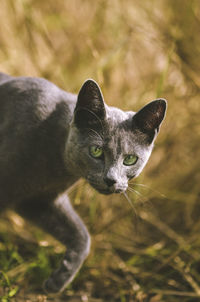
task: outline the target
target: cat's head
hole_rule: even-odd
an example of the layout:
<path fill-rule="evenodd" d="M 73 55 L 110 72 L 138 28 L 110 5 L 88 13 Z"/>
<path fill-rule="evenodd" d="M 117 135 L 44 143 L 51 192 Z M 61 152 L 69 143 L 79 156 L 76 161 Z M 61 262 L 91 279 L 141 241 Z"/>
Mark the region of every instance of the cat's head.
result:
<path fill-rule="evenodd" d="M 95 81 L 91 80 L 87 80 L 83 85 L 79 93 L 73 119 L 67 144 L 67 155 L 76 173 L 83 177 L 98 191 L 103 194 L 118 193 L 126 191 L 130 179 L 138 176 L 143 169 L 148 160 L 153 148 L 153 143 L 158 133 L 160 125 L 165 115 L 166 107 L 166 100 L 160 99 L 151 102 L 137 112 L 125 112 L 117 108 L 107 106 L 104 102 L 102 94 L 99 87 Z"/>

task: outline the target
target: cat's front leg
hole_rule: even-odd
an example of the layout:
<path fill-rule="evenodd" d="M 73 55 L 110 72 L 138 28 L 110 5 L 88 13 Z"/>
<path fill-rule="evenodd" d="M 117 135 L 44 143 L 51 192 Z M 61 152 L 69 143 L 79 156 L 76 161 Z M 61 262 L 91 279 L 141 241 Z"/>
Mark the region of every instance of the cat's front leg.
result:
<path fill-rule="evenodd" d="M 19 206 L 17 210 L 20 214 L 31 220 L 55 237 L 58 240 L 67 246 L 67 250 L 59 268 L 54 272 L 44 284 L 44 288 L 46 292 L 51 293 L 61 292 L 73 279 L 87 256 L 90 248 L 90 237 L 86 227 L 71 205 L 67 195 L 64 194 L 51 201 L 52 197 L 42 197 L 32 200 L 27 201 Z"/>
<path fill-rule="evenodd" d="M 71 205 L 66 195 L 61 195 L 55 200 L 54 204 L 54 208 L 58 214 L 59 223 L 55 225 L 56 231 L 52 234 L 62 242 L 67 245 L 67 251 L 65 256 L 62 262 L 60 267 L 56 270 L 44 284 L 44 289 L 48 292 L 54 292 L 61 291 L 72 281 L 83 262 L 87 256 L 89 252 L 90 246 L 90 237 L 88 232 L 85 226 L 80 218 L 74 210 Z M 55 215 L 54 210 L 52 215 Z"/>

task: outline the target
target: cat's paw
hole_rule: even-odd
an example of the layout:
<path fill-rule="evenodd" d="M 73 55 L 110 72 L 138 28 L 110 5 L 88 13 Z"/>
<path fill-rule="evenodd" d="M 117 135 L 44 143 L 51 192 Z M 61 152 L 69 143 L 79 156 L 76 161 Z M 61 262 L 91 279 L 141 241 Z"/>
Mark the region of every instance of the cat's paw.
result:
<path fill-rule="evenodd" d="M 43 288 L 46 293 L 50 294 L 61 293 L 70 283 L 72 281 L 79 269 L 81 264 L 80 261 L 71 262 L 64 259 L 60 267 L 55 271 L 52 274 L 44 283 Z"/>
<path fill-rule="evenodd" d="M 60 287 L 60 285 L 55 283 L 53 278 L 50 277 L 50 278 L 45 281 L 43 285 L 43 290 L 44 288 L 45 293 L 50 294 L 55 294 L 61 292 L 62 287 Z"/>
<path fill-rule="evenodd" d="M 73 279 L 74 275 L 73 273 L 68 271 L 62 266 L 56 271 L 44 282 L 43 287 L 44 291 L 48 294 L 52 294 L 61 293 Z"/>

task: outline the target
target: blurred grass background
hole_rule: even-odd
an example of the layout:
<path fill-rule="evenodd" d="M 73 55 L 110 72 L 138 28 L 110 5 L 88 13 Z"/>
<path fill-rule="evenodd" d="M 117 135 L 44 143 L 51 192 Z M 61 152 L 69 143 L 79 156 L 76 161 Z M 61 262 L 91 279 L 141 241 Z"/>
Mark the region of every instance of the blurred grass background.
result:
<path fill-rule="evenodd" d="M 156 97 L 165 97 L 168 101 L 168 112 L 155 146 L 151 159 L 141 176 L 130 186 L 138 192 L 128 194 L 135 207 L 135 214 L 123 196 L 104 196 L 97 193 L 82 180 L 69 192 L 74 205 L 86 223 L 92 235 L 92 251 L 84 266 L 70 287 L 58 298 L 48 298 L 41 292 L 41 284 L 62 257 L 63 246 L 10 211 L 0 217 L 0 298 L 2 302 L 15 301 L 117 301 L 125 302 L 200 301 L 200 204 L 199 200 L 200 190 L 200 125 L 199 121 L 200 107 L 199 95 L 200 85 L 200 0 L 164 0 L 160 1 L 134 0 L 61 1 L 17 0 L 0 0 L 0 70 L 16 76 L 24 75 L 44 77 L 66 90 L 77 93 L 85 78 L 94 78 L 101 86 L 107 103 L 125 110 L 136 110 Z"/>

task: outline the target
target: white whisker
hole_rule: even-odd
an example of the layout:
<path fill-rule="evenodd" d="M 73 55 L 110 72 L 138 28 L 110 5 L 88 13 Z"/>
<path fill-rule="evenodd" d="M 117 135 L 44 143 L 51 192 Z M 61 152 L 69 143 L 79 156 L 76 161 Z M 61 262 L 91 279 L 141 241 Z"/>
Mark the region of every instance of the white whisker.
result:
<path fill-rule="evenodd" d="M 139 201 L 139 204 L 142 205 L 146 205 L 148 204 L 152 206 L 152 205 L 151 201 L 142 194 L 136 190 L 132 188 L 130 186 L 128 187 L 128 191 L 129 191 L 138 195 L 139 196 L 139 200 L 138 199 L 137 204 L 138 202 Z"/>
<path fill-rule="evenodd" d="M 128 185 L 128 190 L 131 192 L 135 193 L 139 196 L 143 197 L 143 195 L 141 193 L 134 189 L 129 186 Z"/>
<path fill-rule="evenodd" d="M 137 214 L 134 206 L 132 202 L 126 192 L 123 192 L 123 194 L 128 202 L 132 208 L 134 212 L 134 214 Z"/>
<path fill-rule="evenodd" d="M 132 185 L 144 187 L 155 193 L 159 194 L 161 197 L 166 198 L 167 198 L 167 196 L 157 190 L 153 189 L 148 186 L 144 184 L 140 184 L 132 182 L 129 183 Z"/>
<path fill-rule="evenodd" d="M 123 194 L 130 205 L 133 211 L 133 214 L 135 218 L 134 223 L 136 231 L 137 233 L 138 225 L 138 218 L 137 220 L 138 216 L 137 212 L 132 202 L 126 192 L 123 192 Z"/>

